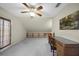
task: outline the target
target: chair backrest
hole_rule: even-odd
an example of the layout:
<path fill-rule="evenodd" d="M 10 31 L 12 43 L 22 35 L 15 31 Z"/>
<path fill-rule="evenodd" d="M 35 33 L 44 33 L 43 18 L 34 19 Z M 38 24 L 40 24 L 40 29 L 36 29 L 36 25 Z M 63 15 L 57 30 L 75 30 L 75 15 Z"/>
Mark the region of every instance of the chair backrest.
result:
<path fill-rule="evenodd" d="M 55 34 L 54 32 L 52 36 L 52 33 L 48 33 L 48 39 L 50 44 L 53 44 L 54 48 L 56 46 L 55 43 Z"/>

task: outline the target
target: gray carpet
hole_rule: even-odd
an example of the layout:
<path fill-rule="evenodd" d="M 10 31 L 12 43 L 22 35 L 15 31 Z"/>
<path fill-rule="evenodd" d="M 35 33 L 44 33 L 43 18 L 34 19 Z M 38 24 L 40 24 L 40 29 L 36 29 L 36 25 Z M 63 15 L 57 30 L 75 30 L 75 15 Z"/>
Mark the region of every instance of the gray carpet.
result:
<path fill-rule="evenodd" d="M 22 41 L 11 47 L 0 53 L 0 55 L 5 56 L 52 56 L 52 54 L 50 48 L 50 44 L 49 46 L 47 38 L 27 38 L 27 39 Z"/>

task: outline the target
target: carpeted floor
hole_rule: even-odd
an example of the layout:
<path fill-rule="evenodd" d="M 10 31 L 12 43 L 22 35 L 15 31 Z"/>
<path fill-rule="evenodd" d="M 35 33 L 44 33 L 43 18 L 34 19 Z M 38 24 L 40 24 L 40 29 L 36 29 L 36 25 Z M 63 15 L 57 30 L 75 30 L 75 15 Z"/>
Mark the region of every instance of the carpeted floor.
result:
<path fill-rule="evenodd" d="M 50 45 L 49 46 L 47 38 L 26 38 L 26 40 L 24 40 L 11 47 L 0 53 L 0 55 L 5 56 L 52 56 L 53 53 L 51 52 Z"/>

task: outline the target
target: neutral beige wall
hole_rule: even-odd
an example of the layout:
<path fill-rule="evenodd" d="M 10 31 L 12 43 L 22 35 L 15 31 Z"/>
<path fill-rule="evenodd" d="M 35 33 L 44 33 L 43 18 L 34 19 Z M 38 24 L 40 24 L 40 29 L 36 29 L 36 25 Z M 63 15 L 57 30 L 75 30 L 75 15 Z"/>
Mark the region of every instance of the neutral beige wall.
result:
<path fill-rule="evenodd" d="M 26 31 L 23 25 L 20 20 L 21 19 L 18 19 L 6 11 L 0 7 L 0 16 L 3 17 L 4 17 L 11 20 L 11 40 L 12 44 L 14 44 L 24 39 L 25 39 L 26 33 Z"/>
<path fill-rule="evenodd" d="M 78 10 L 79 10 L 79 4 L 68 4 L 67 6 L 63 8 L 64 9 L 59 12 L 61 13 L 57 13 L 59 14 L 53 19 L 53 27 L 52 31 L 55 32 L 56 36 L 60 36 L 65 37 L 71 40 L 79 42 L 79 30 L 60 30 L 59 27 L 60 27 L 59 24 L 60 19 L 63 18 L 63 17 L 68 15 Z"/>
<path fill-rule="evenodd" d="M 22 20 L 27 30 L 27 32 L 52 32 L 52 18 L 50 17 L 36 17 L 32 18 L 28 17 L 27 18 L 23 18 Z M 20 19 L 21 19 L 21 18 L 20 17 Z"/>

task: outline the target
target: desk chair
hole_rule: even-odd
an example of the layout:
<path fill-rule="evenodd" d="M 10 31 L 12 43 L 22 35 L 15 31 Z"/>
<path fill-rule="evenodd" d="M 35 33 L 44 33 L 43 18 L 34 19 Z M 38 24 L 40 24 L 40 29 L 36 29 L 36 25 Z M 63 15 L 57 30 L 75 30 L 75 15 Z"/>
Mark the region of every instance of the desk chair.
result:
<path fill-rule="evenodd" d="M 48 41 L 50 45 L 51 49 L 51 53 L 53 50 L 53 57 L 56 49 L 55 40 L 55 39 L 56 38 L 52 37 L 52 33 L 49 33 L 48 36 Z"/>

